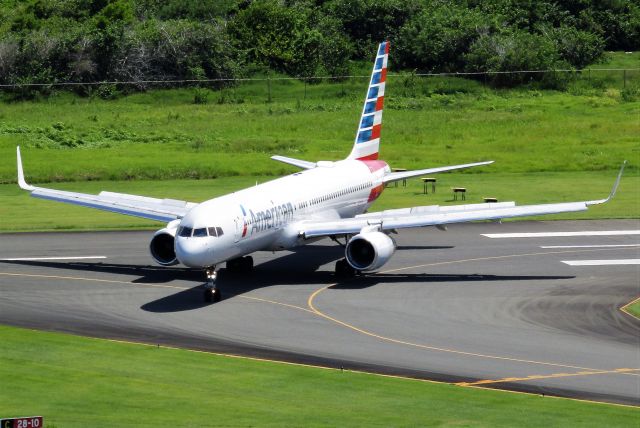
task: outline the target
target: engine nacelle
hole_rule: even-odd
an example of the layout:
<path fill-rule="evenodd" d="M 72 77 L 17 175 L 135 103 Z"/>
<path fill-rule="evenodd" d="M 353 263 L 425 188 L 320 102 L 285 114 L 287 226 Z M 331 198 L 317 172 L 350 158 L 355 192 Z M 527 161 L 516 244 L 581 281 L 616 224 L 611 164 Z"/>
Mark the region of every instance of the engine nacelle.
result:
<path fill-rule="evenodd" d="M 176 256 L 174 244 L 176 231 L 176 228 L 171 228 L 167 227 L 156 232 L 153 237 L 149 245 L 151 255 L 155 262 L 163 266 L 171 266 L 179 263 Z"/>
<path fill-rule="evenodd" d="M 355 269 L 361 271 L 372 271 L 381 267 L 390 260 L 395 251 L 396 247 L 394 240 L 387 235 L 381 232 L 365 232 L 352 237 L 347 244 L 345 252 L 347 262 Z"/>

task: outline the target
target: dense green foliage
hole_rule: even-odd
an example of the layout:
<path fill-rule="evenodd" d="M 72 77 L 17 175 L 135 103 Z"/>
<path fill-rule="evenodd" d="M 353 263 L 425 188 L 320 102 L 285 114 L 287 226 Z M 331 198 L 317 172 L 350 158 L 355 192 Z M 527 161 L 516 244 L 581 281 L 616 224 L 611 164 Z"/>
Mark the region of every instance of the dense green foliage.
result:
<path fill-rule="evenodd" d="M 330 370 L 229 357 L 162 347 L 120 343 L 0 326 L 3 351 L 0 355 L 0 376 L 4 384 L 0 391 L 0 414 L 9 416 L 38 414 L 44 416 L 47 427 L 193 426 L 307 426 L 311 427 L 418 426 L 538 427 L 558 425 L 559 421 L 568 426 L 597 427 L 631 427 L 638 421 L 638 410 L 633 408 L 493 390 L 472 389 L 454 385 L 378 376 L 348 371 Z"/>
<path fill-rule="evenodd" d="M 133 88 L 145 88 L 148 80 L 197 79 L 231 79 L 264 72 L 268 69 L 294 76 L 343 75 L 349 72 L 353 60 L 370 60 L 376 43 L 388 38 L 397 49 L 393 57 L 394 67 L 424 71 L 510 71 L 523 69 L 580 68 L 601 58 L 605 49 L 637 50 L 640 39 L 640 6 L 632 0 L 561 0 L 557 1 L 473 0 L 179 0 L 0 0 L 0 84 L 114 81 L 134 82 Z M 502 78 L 494 82 L 498 84 L 518 84 L 528 79 Z M 113 94 L 113 87 L 99 89 L 106 98 Z M 21 89 L 18 96 L 31 96 L 32 92 Z M 81 85 L 79 91 L 89 90 Z"/>

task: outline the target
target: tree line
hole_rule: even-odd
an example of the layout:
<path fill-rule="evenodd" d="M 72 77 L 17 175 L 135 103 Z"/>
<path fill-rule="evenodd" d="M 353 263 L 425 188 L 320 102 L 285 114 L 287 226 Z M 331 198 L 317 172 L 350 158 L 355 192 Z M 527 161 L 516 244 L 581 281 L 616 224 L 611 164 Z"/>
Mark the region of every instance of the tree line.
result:
<path fill-rule="evenodd" d="M 582 68 L 601 59 L 606 50 L 637 50 L 640 43 L 640 5 L 631 0 L 239 0 L 0 0 L 0 84 L 118 81 L 138 82 L 137 88 L 145 88 L 144 80 L 233 79 L 271 72 L 297 77 L 348 75 L 359 61 L 370 61 L 377 42 L 390 39 L 393 51 L 392 66 L 394 70 L 414 70 L 420 72 L 472 72 Z M 501 85 L 517 85 L 538 75 L 509 75 L 494 82 Z"/>

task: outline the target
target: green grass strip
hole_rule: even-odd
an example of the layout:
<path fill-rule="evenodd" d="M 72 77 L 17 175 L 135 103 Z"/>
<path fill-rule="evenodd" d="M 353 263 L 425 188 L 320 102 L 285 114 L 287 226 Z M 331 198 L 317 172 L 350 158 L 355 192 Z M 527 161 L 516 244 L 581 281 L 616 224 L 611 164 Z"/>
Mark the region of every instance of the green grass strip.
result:
<path fill-rule="evenodd" d="M 635 299 L 637 300 L 623 307 L 625 312 L 626 312 L 634 316 L 639 319 L 640 319 L 640 299 Z"/>
<path fill-rule="evenodd" d="M 469 389 L 459 386 L 300 366 L 220 356 L 183 350 L 123 343 L 0 326 L 2 349 L 0 356 L 0 412 L 1 416 L 43 415 L 48 426 L 64 427 L 87 426 L 420 426 L 557 426 L 636 426 L 640 414 L 635 408 L 490 390 Z"/>

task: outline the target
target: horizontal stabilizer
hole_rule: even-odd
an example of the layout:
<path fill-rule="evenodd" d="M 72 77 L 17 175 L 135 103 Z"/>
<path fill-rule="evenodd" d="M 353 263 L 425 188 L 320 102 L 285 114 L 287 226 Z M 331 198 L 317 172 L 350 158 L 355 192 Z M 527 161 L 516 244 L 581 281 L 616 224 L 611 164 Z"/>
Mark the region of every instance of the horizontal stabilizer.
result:
<path fill-rule="evenodd" d="M 419 176 L 450 171 L 492 164 L 495 161 L 487 161 L 483 162 L 475 163 L 456 165 L 452 166 L 440 167 L 425 169 L 408 171 L 398 172 L 392 172 L 385 175 L 383 179 L 384 183 L 392 182 L 409 178 Z"/>
<path fill-rule="evenodd" d="M 316 163 L 297 159 L 287 157 L 278 155 L 275 155 L 270 158 L 277 161 L 278 161 L 298 167 L 304 169 L 311 169 L 316 167 Z"/>

